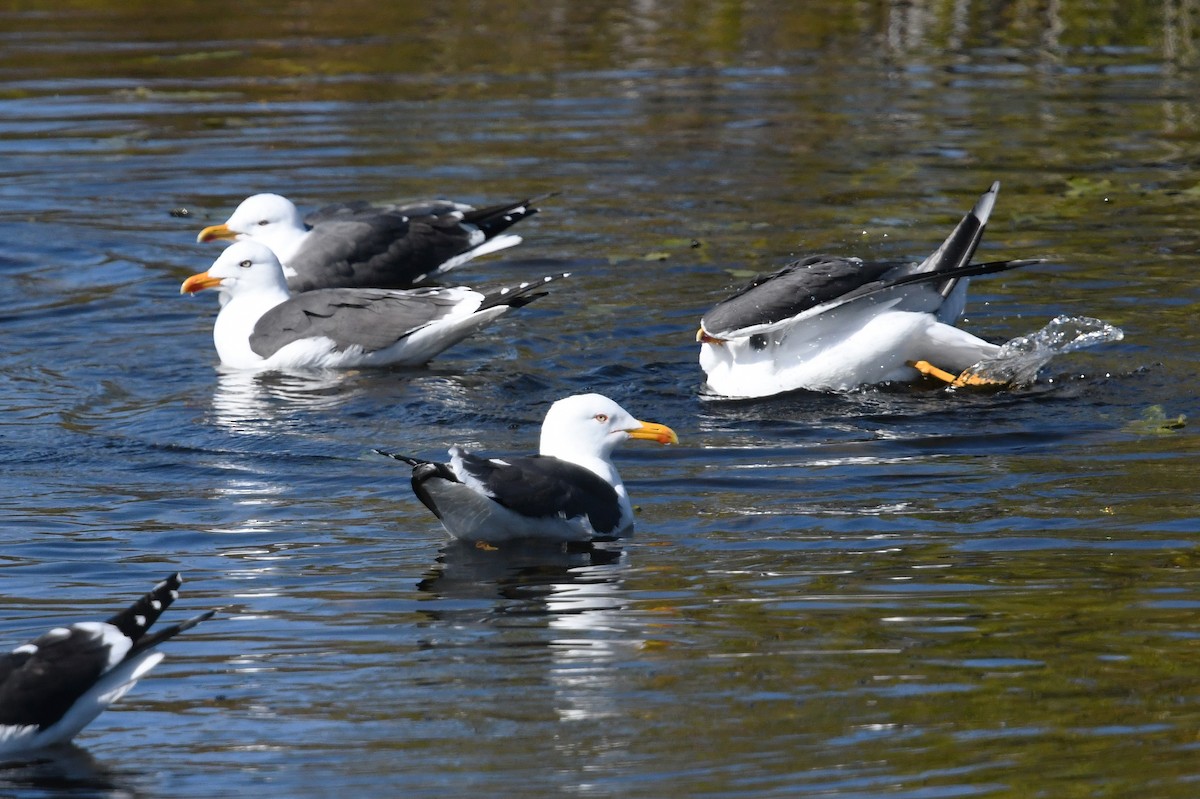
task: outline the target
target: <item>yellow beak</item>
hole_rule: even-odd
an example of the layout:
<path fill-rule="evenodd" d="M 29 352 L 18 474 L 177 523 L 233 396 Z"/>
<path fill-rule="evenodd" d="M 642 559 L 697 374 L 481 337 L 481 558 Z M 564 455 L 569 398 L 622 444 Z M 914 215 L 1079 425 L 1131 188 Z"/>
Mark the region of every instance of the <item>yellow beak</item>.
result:
<path fill-rule="evenodd" d="M 235 240 L 239 234 L 231 230 L 224 224 L 210 226 L 201 230 L 197 237 L 198 243 L 204 243 L 220 239 Z"/>
<path fill-rule="evenodd" d="M 661 444 L 679 444 L 678 435 L 670 428 L 664 425 L 648 422 L 639 422 L 640 427 L 628 431 L 629 437 L 633 439 L 649 440 L 656 441 Z"/>
<path fill-rule="evenodd" d="M 718 345 L 723 345 L 726 341 L 726 340 L 712 336 L 705 331 L 701 326 L 696 333 L 696 341 L 702 343 L 706 343 Z"/>
<path fill-rule="evenodd" d="M 222 278 L 212 277 L 206 272 L 194 275 L 186 279 L 181 286 L 180 291 L 181 294 L 193 294 L 206 289 L 215 288 L 221 286 Z"/>

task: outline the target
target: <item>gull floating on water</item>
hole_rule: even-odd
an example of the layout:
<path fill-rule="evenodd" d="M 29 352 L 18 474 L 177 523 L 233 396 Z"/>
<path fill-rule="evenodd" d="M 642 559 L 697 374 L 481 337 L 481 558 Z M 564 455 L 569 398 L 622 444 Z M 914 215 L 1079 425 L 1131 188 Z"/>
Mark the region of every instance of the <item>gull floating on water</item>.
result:
<path fill-rule="evenodd" d="M 271 248 L 283 265 L 290 289 L 296 292 L 345 287 L 404 288 L 438 276 L 474 258 L 520 244 L 522 237 L 503 231 L 539 211 L 529 199 L 478 209 L 461 203 L 439 200 L 411 204 L 377 206 L 364 202 L 328 205 L 303 218 L 293 202 L 277 194 L 256 194 L 243 201 L 225 223 L 204 228 L 197 236 L 200 243 L 221 239 L 256 241 Z"/>
<path fill-rule="evenodd" d="M 512 309 L 521 307 L 548 293 L 541 289 L 562 274 L 485 292 L 462 287 L 399 290 L 343 288 L 323 289 L 292 295 L 278 259 L 265 245 L 245 240 L 230 245 L 206 272 L 189 277 L 181 286 L 181 293 L 195 293 L 208 288 L 220 291 L 221 307 L 214 326 L 214 342 L 222 364 L 240 369 L 345 368 L 364 366 L 420 366 Z"/>
<path fill-rule="evenodd" d="M 998 352 L 1000 347 L 953 326 L 963 311 L 970 277 L 994 273 L 1041 262 L 1037 260 L 1015 260 L 970 264 L 1000 190 L 996 181 L 941 245 L 921 263 L 867 262 L 857 258 L 815 255 L 790 263 L 778 271 L 758 278 L 705 313 L 696 338 L 701 343 L 700 362 L 712 392 L 725 398 L 762 397 L 797 389 L 842 391 L 873 383 L 917 380 L 924 372 L 954 379 L 958 373 Z"/>
<path fill-rule="evenodd" d="M 103 711 L 135 686 L 136 682 L 164 658 L 155 646 L 213 616 L 213 610 L 150 634 L 149 629 L 177 597 L 182 580 L 176 572 L 128 608 L 104 622 L 81 622 L 54 629 L 0 657 L 0 757 L 67 743 Z"/>
<path fill-rule="evenodd" d="M 435 462 L 379 451 L 413 466 L 412 487 L 419 500 L 434 513 L 452 537 L 463 540 L 495 543 L 519 539 L 538 539 L 565 542 L 611 539 L 627 535 L 633 528 L 633 513 L 626 490 L 610 458 L 616 446 L 629 439 L 650 440 L 665 444 L 679 442 L 675 432 L 664 425 L 639 421 L 612 400 L 596 393 L 558 399 L 549 409 L 542 426 L 538 456 L 491 458 L 474 454 L 457 445 L 450 448 L 450 463 Z"/>

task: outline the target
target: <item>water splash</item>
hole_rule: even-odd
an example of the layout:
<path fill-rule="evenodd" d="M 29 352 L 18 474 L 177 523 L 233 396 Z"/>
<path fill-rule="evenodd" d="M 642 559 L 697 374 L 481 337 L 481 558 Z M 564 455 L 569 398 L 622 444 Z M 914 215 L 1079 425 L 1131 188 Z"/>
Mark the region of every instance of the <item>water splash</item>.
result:
<path fill-rule="evenodd" d="M 1122 340 L 1125 333 L 1119 328 L 1095 318 L 1058 316 L 1036 332 L 1015 338 L 1002 345 L 996 356 L 981 361 L 968 370 L 988 380 L 1011 385 L 1026 385 L 1034 382 L 1038 370 L 1056 356 L 1099 344 Z"/>

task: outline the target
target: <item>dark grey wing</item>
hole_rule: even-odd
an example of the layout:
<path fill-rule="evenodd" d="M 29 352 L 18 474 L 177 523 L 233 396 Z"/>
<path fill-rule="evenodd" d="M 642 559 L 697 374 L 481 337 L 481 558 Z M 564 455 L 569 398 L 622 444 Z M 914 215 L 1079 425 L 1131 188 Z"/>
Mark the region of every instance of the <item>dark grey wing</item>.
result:
<path fill-rule="evenodd" d="M 307 338 L 324 337 L 332 340 L 339 351 L 357 345 L 367 352 L 373 352 L 390 346 L 428 323 L 444 317 L 466 297 L 462 288 L 397 291 L 370 289 L 327 289 L 298 294 L 271 309 L 259 319 L 249 340 L 252 351 L 267 359 L 287 344 Z"/>
<path fill-rule="evenodd" d="M 400 206 L 374 206 L 363 202 L 326 206 L 305 218 L 313 230 L 301 249 L 286 265 L 298 274 L 289 279 L 289 288 L 296 292 L 339 287 L 406 288 L 436 272 L 446 262 L 473 249 L 522 219 L 537 212 L 527 200 L 479 209 L 448 201 L 427 201 Z"/>
<path fill-rule="evenodd" d="M 701 319 L 702 329 L 717 338 L 751 326 L 783 321 L 806 312 L 819 313 L 857 301 L 867 299 L 878 301 L 883 297 L 917 284 L 944 285 L 944 281 L 955 281 L 965 278 L 996 273 L 1043 262 L 1043 259 L 1021 259 L 964 265 L 934 272 L 911 272 L 909 264 L 879 263 L 862 265 L 873 267 L 887 267 L 879 277 L 825 301 L 813 303 L 802 300 L 794 305 L 795 311 L 789 315 L 782 301 L 776 306 L 779 316 L 769 320 L 753 321 L 733 327 L 716 327 L 719 323 L 729 324 L 756 318 L 753 305 L 743 301 L 742 305 L 734 305 L 730 310 L 721 307 L 735 298 L 720 303 Z M 927 298 L 932 311 L 943 299 L 939 292 L 930 291 Z"/>
<path fill-rule="evenodd" d="M 297 273 L 289 279 L 289 288 L 295 293 L 327 288 L 350 287 L 401 288 L 410 286 L 423 269 L 413 256 L 411 237 L 414 229 L 409 215 L 398 209 L 377 207 L 362 203 L 326 206 L 305 218 L 312 230 L 300 249 L 285 265 Z"/>
<path fill-rule="evenodd" d="M 434 275 L 450 262 L 492 239 L 519 221 L 539 211 L 526 200 L 476 209 L 458 203 L 442 202 L 430 204 L 402 206 L 398 210 L 408 214 L 411 229 L 403 242 L 403 248 L 396 251 L 394 257 L 397 262 L 403 260 L 406 265 L 404 271 L 410 282 L 418 282 Z"/>
<path fill-rule="evenodd" d="M 702 319 L 702 327 L 708 334 L 716 336 L 754 326 L 774 324 L 823 306 L 836 307 L 865 296 L 879 297 L 880 292 L 902 285 L 933 282 L 929 276 L 937 275 L 935 292 L 943 298 L 948 297 L 960 278 L 988 272 L 968 272 L 970 260 L 979 244 L 998 195 L 999 183 L 995 181 L 936 250 L 919 263 L 889 262 L 867 263 L 858 260 L 819 255 L 793 262 L 777 272 L 757 279 L 709 311 Z M 930 301 L 934 309 L 940 301 L 932 295 Z M 1021 265 L 1029 262 L 1014 262 L 999 262 Z"/>
<path fill-rule="evenodd" d="M 464 470 L 474 479 L 478 481 L 496 502 L 517 513 L 533 518 L 562 516 L 569 519 L 586 516 L 596 533 L 606 534 L 615 532 L 620 522 L 620 505 L 616 491 L 611 485 L 591 471 L 572 463 L 548 456 L 537 456 L 491 459 L 460 451 Z"/>
<path fill-rule="evenodd" d="M 73 626 L 50 631 L 13 652 L 0 657 L 0 725 L 35 725 L 43 729 L 57 722 L 69 709 L 103 674 L 108 661 L 110 647 L 97 627 L 83 628 Z"/>
<path fill-rule="evenodd" d="M 836 300 L 855 290 L 877 282 L 883 275 L 904 264 L 897 262 L 864 262 L 859 259 L 822 255 L 814 255 L 790 263 L 773 273 L 756 277 L 730 297 L 720 302 L 703 316 L 702 325 L 709 334 L 718 335 L 754 326 L 771 324 L 789 319 L 803 312 Z"/>

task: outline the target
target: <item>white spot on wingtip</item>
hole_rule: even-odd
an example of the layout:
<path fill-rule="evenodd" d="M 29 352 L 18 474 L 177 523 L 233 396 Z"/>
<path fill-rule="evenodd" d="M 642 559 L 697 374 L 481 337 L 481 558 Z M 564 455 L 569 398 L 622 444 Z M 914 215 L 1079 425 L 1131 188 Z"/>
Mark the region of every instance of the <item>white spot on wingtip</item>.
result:
<path fill-rule="evenodd" d="M 38 647 L 33 644 L 26 644 L 13 649 L 11 654 L 34 654 L 38 651 Z"/>
<path fill-rule="evenodd" d="M 162 610 L 162 605 L 161 601 L 157 600 L 152 600 L 150 604 L 154 610 Z"/>
<path fill-rule="evenodd" d="M 135 624 L 139 627 L 145 627 L 147 619 L 144 615 L 139 614 L 134 617 Z"/>

